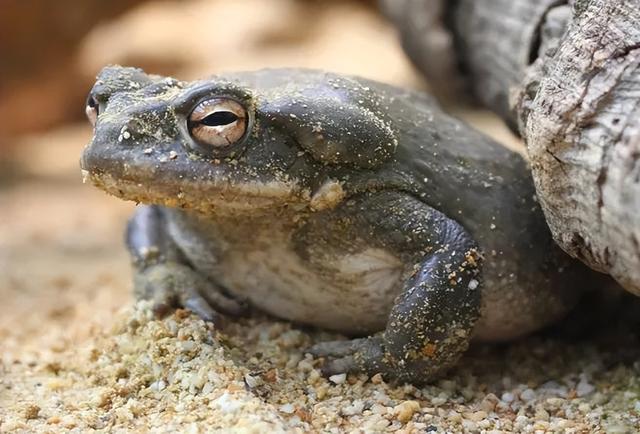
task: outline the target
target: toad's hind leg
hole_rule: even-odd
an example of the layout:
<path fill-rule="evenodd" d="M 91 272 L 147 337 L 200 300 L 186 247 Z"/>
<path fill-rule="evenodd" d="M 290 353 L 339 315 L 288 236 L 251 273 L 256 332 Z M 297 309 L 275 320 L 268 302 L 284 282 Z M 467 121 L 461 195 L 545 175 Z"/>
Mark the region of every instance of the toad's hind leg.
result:
<path fill-rule="evenodd" d="M 225 295 L 217 285 L 200 274 L 185 261 L 180 251 L 168 235 L 165 216 L 160 206 L 139 206 L 129 222 L 126 235 L 127 246 L 132 258 L 134 269 L 134 291 L 137 298 L 152 300 L 154 312 L 161 314 L 172 308 L 181 306 L 191 310 L 206 321 L 216 321 L 219 316 L 217 311 L 234 315 L 241 314 L 246 308 L 243 304 Z"/>
<path fill-rule="evenodd" d="M 481 295 L 479 284 L 479 257 L 476 245 L 469 234 L 458 223 L 410 196 L 397 193 L 377 193 L 361 198 L 349 211 L 352 230 L 398 255 L 411 264 L 415 265 L 392 309 L 384 332 L 366 338 L 347 341 L 320 343 L 310 349 L 312 355 L 324 357 L 324 373 L 331 374 L 352 371 L 362 371 L 370 374 L 381 373 L 388 379 L 418 383 L 430 381 L 454 364 L 467 347 L 475 324 L 478 318 Z"/>

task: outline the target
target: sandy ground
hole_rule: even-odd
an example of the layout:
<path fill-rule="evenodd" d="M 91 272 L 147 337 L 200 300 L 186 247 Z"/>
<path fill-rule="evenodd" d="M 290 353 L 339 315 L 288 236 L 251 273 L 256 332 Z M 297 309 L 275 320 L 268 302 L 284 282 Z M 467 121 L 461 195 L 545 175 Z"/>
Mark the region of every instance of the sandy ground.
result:
<path fill-rule="evenodd" d="M 212 431 L 257 432 L 636 432 L 640 424 L 640 341 L 637 299 L 625 299 L 625 309 L 597 307 L 580 310 L 565 324 L 525 339 L 505 345 L 475 345 L 447 377 L 425 388 L 386 385 L 378 376 L 336 376 L 326 380 L 318 373 L 317 364 L 303 350 L 315 342 L 339 336 L 294 326 L 262 315 L 230 322 L 224 331 L 215 330 L 183 310 L 160 320 L 152 318 L 144 303 L 135 305 L 130 295 L 130 269 L 121 238 L 125 222 L 134 207 L 81 183 L 77 160 L 92 131 L 85 125 L 71 125 L 37 136 L 21 138 L 12 156 L 0 164 L 0 421 L 0 432 L 75 432 L 100 431 L 207 432 Z M 252 42 L 242 39 L 245 54 L 183 68 L 181 78 L 202 75 L 203 70 L 238 69 L 280 64 L 321 66 L 412 86 L 421 83 L 398 49 L 392 31 L 369 11 L 356 6 L 344 6 L 319 17 L 306 39 L 307 52 L 272 30 L 272 46 L 254 48 L 263 54 L 262 60 L 245 56 Z M 457 113 L 510 146 L 520 145 L 490 114 L 468 109 L 456 109 Z M 345 36 L 329 32 L 321 26 L 347 19 L 362 32 Z M 164 5 L 154 12 L 136 12 L 124 18 L 121 29 L 136 29 L 135 16 L 160 16 Z M 84 53 L 96 52 L 100 34 L 111 31 L 107 25 L 88 40 Z M 268 14 L 255 27 L 273 29 L 280 15 Z M 235 2 L 219 20 L 229 20 L 243 11 Z M 104 63 L 123 60 L 119 56 L 95 59 L 85 54 L 82 61 Z M 200 13 L 203 2 L 193 1 L 188 16 Z M 379 58 L 394 59 L 392 68 L 384 68 Z M 319 53 L 316 59 L 299 58 L 308 52 Z"/>

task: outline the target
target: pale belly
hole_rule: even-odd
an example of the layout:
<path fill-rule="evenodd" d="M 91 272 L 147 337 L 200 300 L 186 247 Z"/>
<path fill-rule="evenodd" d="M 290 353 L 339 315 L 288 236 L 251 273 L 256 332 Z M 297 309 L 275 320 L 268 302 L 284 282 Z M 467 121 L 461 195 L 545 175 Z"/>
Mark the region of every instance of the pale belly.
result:
<path fill-rule="evenodd" d="M 219 226 L 188 217 L 174 210 L 167 229 L 195 269 L 223 287 L 233 296 L 248 301 L 258 309 L 280 318 L 354 335 L 364 335 L 383 330 L 396 297 L 402 290 L 413 264 L 405 264 L 389 251 L 360 243 L 357 249 L 350 243 L 352 253 L 346 253 L 344 245 L 316 242 L 309 245 L 325 247 L 306 259 L 301 258 L 294 249 L 290 230 L 276 220 L 238 225 L 234 220 L 224 226 Z M 562 292 L 563 287 L 536 279 L 533 270 L 524 275 L 531 277 L 517 279 L 517 273 L 527 272 L 518 270 L 518 262 L 502 261 L 488 261 L 484 263 L 481 314 L 474 333 L 476 338 L 492 341 L 510 339 L 530 332 L 561 316 L 571 304 L 564 299 L 572 295 Z"/>
<path fill-rule="evenodd" d="M 228 254 L 220 264 L 223 271 L 218 276 L 219 281 L 235 295 L 247 299 L 255 306 L 277 317 L 351 334 L 364 334 L 383 330 L 395 298 L 401 290 L 403 268 L 396 258 L 381 249 L 368 249 L 356 254 L 336 258 L 321 271 L 310 268 L 293 252 L 282 249 L 272 249 L 264 251 L 236 252 Z"/>
<path fill-rule="evenodd" d="M 280 318 L 354 335 L 366 334 L 383 330 L 395 298 L 401 291 L 406 269 L 397 257 L 382 249 L 374 248 L 364 248 L 353 254 L 328 255 L 304 260 L 294 251 L 286 237 L 271 237 L 267 240 L 257 235 L 252 242 L 236 245 L 228 240 L 207 240 L 175 225 L 170 225 L 173 237 L 196 269 L 224 287 L 235 297 L 247 300 L 258 309 Z"/>

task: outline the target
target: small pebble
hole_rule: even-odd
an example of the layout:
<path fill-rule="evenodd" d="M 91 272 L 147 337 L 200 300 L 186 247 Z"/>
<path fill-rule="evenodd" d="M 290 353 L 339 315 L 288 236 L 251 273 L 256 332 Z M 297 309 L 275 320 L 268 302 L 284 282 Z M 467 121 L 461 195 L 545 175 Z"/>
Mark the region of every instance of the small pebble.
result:
<path fill-rule="evenodd" d="M 492 393 L 488 393 L 483 399 L 480 404 L 480 408 L 485 411 L 487 412 L 491 412 L 495 409 L 496 405 L 499 401 L 499 399 Z"/>
<path fill-rule="evenodd" d="M 279 411 L 286 414 L 290 414 L 294 413 L 295 409 L 295 407 L 290 403 L 286 403 L 288 404 L 284 404 L 279 407 Z"/>
<path fill-rule="evenodd" d="M 346 416 L 350 416 L 357 415 L 361 414 L 364 408 L 364 402 L 361 400 L 355 400 L 352 404 L 342 409 L 342 414 Z"/>
<path fill-rule="evenodd" d="M 576 393 L 578 397 L 583 397 L 588 395 L 594 392 L 595 391 L 595 387 L 583 378 L 579 382 L 576 387 Z"/>
<path fill-rule="evenodd" d="M 245 384 L 246 384 L 248 388 L 252 389 L 258 386 L 259 382 L 258 377 L 255 377 L 247 373 L 244 377 Z"/>
<path fill-rule="evenodd" d="M 342 384 L 346 381 L 347 375 L 346 373 L 341 373 L 343 374 L 338 374 L 330 376 L 329 379 L 332 382 L 337 385 Z"/>
<path fill-rule="evenodd" d="M 478 428 L 476 423 L 474 421 L 467 419 L 466 419 L 462 421 L 462 425 L 465 430 L 468 431 L 472 432 L 477 431 Z"/>
<path fill-rule="evenodd" d="M 515 399 L 515 398 L 514 394 L 509 392 L 504 392 L 501 397 L 501 401 L 505 402 L 506 403 L 512 403 Z"/>
<path fill-rule="evenodd" d="M 371 382 L 374 384 L 380 384 L 384 382 L 382 375 L 379 373 L 378 373 L 371 377 Z"/>
<path fill-rule="evenodd" d="M 534 390 L 533 390 L 529 388 L 523 391 L 520 395 L 520 399 L 525 402 L 528 402 L 533 400 L 536 398 L 536 394 Z"/>
<path fill-rule="evenodd" d="M 478 422 L 486 418 L 487 418 L 487 413 L 484 411 L 478 411 L 471 413 L 467 413 L 465 414 L 465 418 L 469 419 L 475 422 Z"/>
<path fill-rule="evenodd" d="M 27 404 L 25 408 L 24 409 L 24 418 L 28 420 L 34 419 L 38 418 L 41 408 L 37 405 L 33 404 Z"/>
<path fill-rule="evenodd" d="M 447 399 L 443 397 L 436 397 L 431 399 L 431 403 L 435 406 L 439 406 L 445 404 L 447 401 Z"/>
<path fill-rule="evenodd" d="M 410 401 L 405 401 L 398 405 L 394 409 L 394 413 L 396 414 L 397 418 L 400 422 L 405 423 L 409 421 L 413 416 L 416 412 L 420 410 L 420 405 L 417 401 L 409 400 Z"/>
<path fill-rule="evenodd" d="M 375 403 L 371 408 L 372 413 L 380 415 L 384 415 L 388 412 L 388 408 L 382 405 Z"/>

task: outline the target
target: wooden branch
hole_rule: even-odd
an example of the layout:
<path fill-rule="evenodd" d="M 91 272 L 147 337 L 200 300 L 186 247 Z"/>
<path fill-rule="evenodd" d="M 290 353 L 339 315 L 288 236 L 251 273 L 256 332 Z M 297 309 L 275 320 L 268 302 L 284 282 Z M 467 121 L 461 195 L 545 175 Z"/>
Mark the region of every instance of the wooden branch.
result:
<path fill-rule="evenodd" d="M 491 108 L 498 114 L 515 130 L 517 116 L 509 101 L 511 92 L 519 87 L 522 78 L 526 69 L 532 61 L 532 51 L 537 43 L 539 23 L 543 20 L 546 12 L 558 0 L 459 0 L 456 8 L 449 11 L 449 24 L 454 30 L 456 58 L 460 60 L 460 67 L 467 78 L 471 91 L 480 102 Z"/>
<path fill-rule="evenodd" d="M 527 146 L 538 196 L 555 239 L 564 250 L 596 269 L 609 273 L 628 290 L 640 295 L 640 0 L 576 0 L 572 2 L 552 0 L 458 0 L 441 3 L 445 8 L 439 16 L 452 36 L 454 54 L 467 85 L 479 101 L 491 108 L 521 134 Z M 409 0 L 415 11 L 420 3 L 422 10 L 437 0 Z M 396 15 L 404 40 L 411 39 L 411 27 L 403 27 Z M 409 53 L 419 67 L 421 53 L 414 51 Z M 437 82 L 438 78 L 423 68 L 426 75 Z"/>
<path fill-rule="evenodd" d="M 536 61 L 524 77 L 514 104 L 518 114 L 521 132 L 527 143 L 537 190 L 554 237 L 565 250 L 597 269 L 608 272 L 626 288 L 640 295 L 640 4 L 636 1 L 610 0 L 577 1 L 571 23 L 556 47 L 550 46 Z"/>

